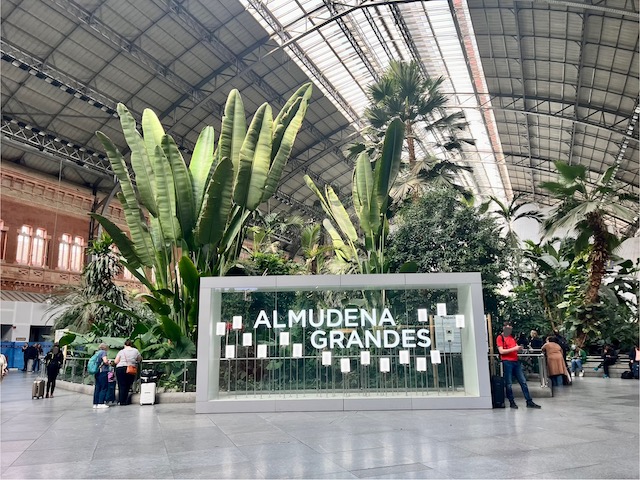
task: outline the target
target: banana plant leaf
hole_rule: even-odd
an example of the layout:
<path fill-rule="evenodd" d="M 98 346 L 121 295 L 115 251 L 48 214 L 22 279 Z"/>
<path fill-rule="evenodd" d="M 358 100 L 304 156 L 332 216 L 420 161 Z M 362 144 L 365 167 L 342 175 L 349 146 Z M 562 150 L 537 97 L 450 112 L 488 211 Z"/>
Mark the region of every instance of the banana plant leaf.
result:
<path fill-rule="evenodd" d="M 201 245 L 217 244 L 223 236 L 228 217 L 231 210 L 231 204 L 233 181 L 233 164 L 229 158 L 223 158 L 216 168 L 207 188 L 203 205 L 196 227 L 196 240 Z"/>
<path fill-rule="evenodd" d="M 246 123 L 244 107 L 239 91 L 234 88 L 229 95 L 225 107 L 218 147 L 220 158 L 229 158 L 232 162 L 236 176 L 239 168 L 239 156 L 246 134 Z"/>
<path fill-rule="evenodd" d="M 188 245 L 192 245 L 193 230 L 195 226 L 195 205 L 192 180 L 184 160 L 174 140 L 170 136 L 166 135 L 162 139 L 162 149 L 169 162 L 174 184 L 176 203 L 176 215 L 180 225 L 182 237 Z"/>
<path fill-rule="evenodd" d="M 202 131 L 199 136 L 194 149 L 189 166 L 189 172 L 191 176 L 192 188 L 192 195 L 194 203 L 194 219 L 196 218 L 201 209 L 207 185 L 214 160 L 214 154 L 215 140 L 213 127 L 207 126 Z"/>

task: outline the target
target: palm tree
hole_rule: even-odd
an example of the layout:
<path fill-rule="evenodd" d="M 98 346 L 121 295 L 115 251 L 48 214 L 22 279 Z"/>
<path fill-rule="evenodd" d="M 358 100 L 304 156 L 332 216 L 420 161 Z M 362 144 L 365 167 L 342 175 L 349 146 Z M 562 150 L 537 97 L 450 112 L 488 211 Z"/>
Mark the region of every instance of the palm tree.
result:
<path fill-rule="evenodd" d="M 465 130 L 467 126 L 463 112 L 447 114 L 444 109 L 449 99 L 439 90 L 445 78 L 441 77 L 434 79 L 423 74 L 417 62 L 413 61 L 409 62 L 391 61 L 390 65 L 379 81 L 369 86 L 367 93 L 370 105 L 365 111 L 365 115 L 373 128 L 378 139 L 382 139 L 390 122 L 398 116 L 405 125 L 405 132 L 410 166 L 416 162 L 416 139 L 414 126 L 418 122 L 424 122 L 426 130 L 443 139 L 438 145 L 448 150 L 460 149 L 463 143 L 474 144 L 473 139 L 460 139 L 452 132 Z M 370 148 L 363 145 L 359 152 Z"/>
<path fill-rule="evenodd" d="M 511 202 L 507 203 L 503 202 L 494 196 L 490 196 L 488 201 L 482 204 L 480 208 L 481 213 L 486 213 L 492 204 L 498 207 L 494 210 L 490 211 L 490 214 L 498 218 L 503 225 L 502 233 L 503 233 L 510 251 L 510 256 L 509 260 L 512 278 L 517 285 L 521 283 L 520 265 L 522 258 L 520 242 L 520 238 L 514 229 L 514 225 L 516 221 L 526 218 L 532 219 L 538 222 L 542 222 L 543 218 L 541 213 L 537 210 L 525 210 L 528 204 L 522 200 L 524 193 L 518 193 L 512 198 Z"/>
<path fill-rule="evenodd" d="M 609 231 L 607 223 L 615 218 L 631 223 L 635 220 L 638 214 L 632 205 L 637 205 L 638 197 L 622 191 L 614 186 L 614 177 L 619 165 L 614 165 L 607 169 L 595 185 L 589 186 L 587 180 L 587 168 L 581 165 L 571 165 L 558 161 L 555 165 L 559 175 L 558 182 L 544 182 L 541 186 L 560 201 L 547 219 L 544 225 L 548 236 L 559 230 L 568 230 L 577 232 L 575 247 L 577 252 L 589 249 L 588 262 L 589 268 L 587 284 L 583 299 L 583 309 L 577 329 L 577 341 L 583 345 L 590 331 L 589 326 L 597 321 L 594 315 L 585 312 L 594 311 L 592 307 L 598 303 L 600 287 L 606 272 L 607 264 L 614 250 L 624 241 Z"/>
<path fill-rule="evenodd" d="M 395 204 L 410 197 L 416 196 L 423 192 L 430 187 L 439 187 L 452 188 L 460 194 L 464 199 L 468 200 L 473 196 L 471 192 L 464 187 L 455 182 L 456 176 L 464 172 L 473 172 L 471 167 L 458 165 L 448 160 L 440 160 L 434 157 L 430 157 L 423 160 L 417 161 L 412 165 L 404 165 L 400 172 L 398 180 L 390 192 Z"/>

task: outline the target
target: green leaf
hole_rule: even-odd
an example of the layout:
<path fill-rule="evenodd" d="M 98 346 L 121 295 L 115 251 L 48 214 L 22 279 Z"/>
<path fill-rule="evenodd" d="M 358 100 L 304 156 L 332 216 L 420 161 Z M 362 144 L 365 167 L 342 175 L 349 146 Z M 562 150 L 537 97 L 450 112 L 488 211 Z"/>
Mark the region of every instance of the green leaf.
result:
<path fill-rule="evenodd" d="M 67 332 L 62 337 L 58 342 L 59 347 L 61 348 L 65 346 L 69 345 L 73 342 L 74 342 L 77 336 L 75 333 Z"/>
<path fill-rule="evenodd" d="M 136 207 L 128 207 L 124 208 L 125 217 L 129 228 L 129 233 L 141 262 L 146 266 L 153 266 L 154 252 L 152 240 L 140 208 Z M 127 200 L 124 197 L 123 193 L 119 192 L 116 196 L 122 205 L 126 205 Z"/>
<path fill-rule="evenodd" d="M 145 145 L 148 155 L 152 155 L 155 150 L 156 146 L 161 145 L 162 138 L 165 134 L 163 126 L 154 112 L 148 108 L 144 108 L 142 116 L 142 127 Z"/>
<path fill-rule="evenodd" d="M 235 203 L 249 210 L 255 210 L 260 203 L 269 171 L 271 152 L 272 130 L 272 118 L 271 107 L 265 103 L 256 112 L 248 130 L 239 154 L 239 168 L 237 173 L 233 196 Z"/>
<path fill-rule="evenodd" d="M 377 161 L 375 169 L 375 178 L 377 201 L 381 211 L 386 212 L 388 206 L 389 192 L 394 183 L 400 168 L 403 139 L 404 139 L 404 124 L 400 119 L 396 118 L 390 124 L 386 131 L 381 158 Z"/>
<path fill-rule="evenodd" d="M 582 165 L 570 165 L 561 161 L 557 161 L 553 163 L 560 174 L 563 181 L 567 183 L 572 183 L 578 179 L 582 180 L 586 180 L 586 167 Z"/>
<path fill-rule="evenodd" d="M 157 216 L 157 206 L 155 200 L 154 174 L 152 166 L 148 156 L 144 141 L 137 130 L 135 120 L 126 107 L 121 103 L 117 105 L 117 109 L 125 139 L 131 151 L 131 164 L 135 173 L 136 182 L 140 195 L 140 200 L 152 216 Z"/>
<path fill-rule="evenodd" d="M 418 266 L 416 262 L 412 261 L 408 261 L 403 264 L 400 268 L 399 272 L 402 273 L 416 273 L 418 270 Z"/>
<path fill-rule="evenodd" d="M 183 255 L 178 264 L 181 279 L 186 289 L 191 295 L 193 298 L 197 298 L 199 290 L 199 275 L 196 267 L 189 257 Z"/>
<path fill-rule="evenodd" d="M 165 155 L 169 162 L 174 181 L 176 204 L 176 213 L 181 229 L 183 238 L 190 244 L 193 234 L 193 230 L 195 226 L 195 205 L 192 180 L 183 158 L 174 140 L 170 136 L 166 135 L 162 139 L 162 147 Z"/>
<path fill-rule="evenodd" d="M 356 230 L 345 208 L 331 186 L 325 186 L 326 197 L 329 203 L 332 215 L 338 226 L 345 236 L 352 242 L 356 242 L 358 238 Z"/>
<path fill-rule="evenodd" d="M 205 191 L 212 167 L 214 159 L 214 152 L 215 140 L 213 127 L 207 126 L 201 132 L 196 143 L 189 165 L 189 172 L 191 176 L 194 206 L 194 218 L 200 213 Z"/>
<path fill-rule="evenodd" d="M 113 240 L 123 256 L 132 268 L 136 268 L 141 267 L 142 263 L 131 241 L 118 226 L 106 218 L 96 213 L 89 214 L 96 220 L 97 220 Z"/>
<path fill-rule="evenodd" d="M 233 166 L 230 158 L 223 158 L 216 168 L 207 188 L 202 209 L 196 225 L 196 240 L 200 245 L 217 244 L 223 235 L 227 221 L 231 208 L 231 203 L 233 180 Z"/>
<path fill-rule="evenodd" d="M 229 93 L 225 108 L 218 147 L 220 151 L 220 158 L 229 158 L 233 166 L 234 172 L 238 173 L 240 159 L 239 155 L 246 135 L 246 123 L 244 107 L 239 91 L 235 89 Z"/>
<path fill-rule="evenodd" d="M 176 192 L 172 173 L 169 162 L 160 145 L 156 146 L 152 156 L 155 174 L 158 212 L 158 218 L 166 241 L 175 242 L 180 239 L 181 231 L 176 216 Z"/>
<path fill-rule="evenodd" d="M 168 315 L 172 312 L 170 306 L 154 297 L 150 295 L 141 295 L 140 298 L 146 301 L 153 312 L 160 315 Z"/>
<path fill-rule="evenodd" d="M 102 144 L 109 159 L 111 166 L 119 181 L 122 192 L 123 192 L 125 204 L 121 205 L 125 208 L 128 206 L 138 208 L 136 195 L 124 158 L 113 142 L 104 134 L 102 132 L 98 131 L 96 135 Z"/>
<path fill-rule="evenodd" d="M 360 223 L 363 230 L 371 232 L 377 231 L 380 225 L 380 220 L 381 214 L 375 191 L 375 186 L 373 170 L 367 153 L 361 153 L 358 157 L 354 171 L 353 188 L 353 193 L 354 205 L 357 205 L 357 212 Z"/>
<path fill-rule="evenodd" d="M 160 320 L 161 324 L 161 328 L 166 338 L 176 343 L 180 342 L 183 335 L 182 331 L 179 325 L 174 321 L 167 316 L 163 316 Z"/>
<path fill-rule="evenodd" d="M 304 179 L 307 185 L 316 195 L 320 202 L 323 209 L 327 215 L 332 216 L 332 212 L 328 202 L 327 201 L 324 196 L 315 184 L 313 180 L 307 175 L 305 174 Z"/>
<path fill-rule="evenodd" d="M 272 158 L 268 176 L 261 202 L 265 201 L 272 197 L 275 192 L 285 166 L 290 155 L 297 135 L 300 129 L 307 111 L 308 103 L 312 93 L 312 87 L 309 82 L 298 89 L 284 107 L 274 122 L 272 147 L 271 154 Z"/>
<path fill-rule="evenodd" d="M 149 328 L 146 324 L 142 322 L 138 322 L 135 326 L 133 330 L 130 335 L 130 338 L 133 339 L 148 332 Z"/>

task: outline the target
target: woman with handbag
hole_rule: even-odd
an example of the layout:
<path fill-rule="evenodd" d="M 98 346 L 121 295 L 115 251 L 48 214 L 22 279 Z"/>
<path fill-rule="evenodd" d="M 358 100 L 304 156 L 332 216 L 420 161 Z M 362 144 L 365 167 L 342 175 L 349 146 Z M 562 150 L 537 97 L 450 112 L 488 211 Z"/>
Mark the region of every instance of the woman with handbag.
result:
<path fill-rule="evenodd" d="M 127 339 L 122 350 L 119 351 L 115 359 L 116 369 L 116 377 L 119 393 L 119 403 L 121 406 L 128 405 L 129 391 L 136 377 L 138 369 L 137 364 L 143 360 L 139 351 L 132 346 L 131 340 Z"/>

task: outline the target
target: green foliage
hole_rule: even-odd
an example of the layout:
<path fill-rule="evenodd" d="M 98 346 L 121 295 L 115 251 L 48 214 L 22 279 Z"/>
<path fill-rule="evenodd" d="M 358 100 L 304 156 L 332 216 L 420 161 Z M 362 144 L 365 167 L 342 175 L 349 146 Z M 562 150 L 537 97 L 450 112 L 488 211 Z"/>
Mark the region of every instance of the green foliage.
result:
<path fill-rule="evenodd" d="M 219 139 L 216 146 L 213 127 L 205 127 L 199 137 L 188 167 L 174 140 L 166 134 L 159 120 L 151 110 L 145 109 L 142 120 L 142 136 L 137 128 L 136 121 L 123 104 L 117 106 L 123 132 L 131 153 L 130 159 L 133 175 L 129 173 L 125 159 L 106 135 L 97 132 L 122 188 L 119 198 L 124 210 L 130 239 L 119 227 L 100 215 L 92 215 L 113 238 L 125 260 L 123 264 L 150 290 L 150 294 L 142 297 L 157 319 L 164 334 L 176 344 L 175 324 L 183 337 L 196 338 L 199 287 L 199 277 L 223 275 L 236 261 L 240 253 L 249 218 L 259 205 L 273 196 L 303 120 L 312 91 L 310 84 L 305 84 L 295 92 L 274 120 L 268 103 L 260 106 L 247 129 L 243 102 L 237 89 L 230 92 L 225 108 Z"/>
<path fill-rule="evenodd" d="M 250 256 L 241 260 L 238 265 L 246 275 L 251 276 L 280 275 L 293 275 L 301 273 L 303 266 L 298 263 L 291 260 L 287 260 L 282 253 L 274 253 L 252 252 Z"/>
<path fill-rule="evenodd" d="M 565 229 L 577 233 L 575 248 L 577 253 L 588 251 L 586 263 L 588 267 L 588 274 L 583 283 L 570 292 L 571 296 L 570 303 L 574 309 L 570 314 L 575 320 L 573 327 L 577 330 L 578 344 L 582 345 L 589 339 L 598 335 L 600 322 L 598 305 L 601 287 L 606 274 L 607 265 L 614 251 L 624 240 L 609 231 L 607 222 L 616 217 L 631 223 L 637 216 L 637 208 L 638 198 L 615 187 L 615 174 L 619 166 L 615 165 L 608 168 L 595 185 L 587 184 L 587 167 L 580 165 L 568 165 L 562 162 L 555 162 L 559 181 L 543 182 L 541 186 L 560 201 L 545 222 L 545 227 L 548 236 L 559 230 Z"/>
<path fill-rule="evenodd" d="M 388 257 L 390 262 L 390 271 L 398 271 L 405 262 L 415 262 L 418 272 L 424 273 L 439 272 L 481 272 L 485 299 L 485 311 L 496 314 L 498 297 L 497 290 L 502 282 L 501 273 L 506 268 L 505 241 L 497 233 L 499 228 L 495 220 L 489 216 L 480 214 L 478 210 L 459 201 L 457 193 L 450 188 L 429 191 L 401 210 L 399 214 L 397 228 L 389 239 Z"/>
<path fill-rule="evenodd" d="M 395 119 L 390 124 L 386 132 L 381 155 L 373 165 L 366 153 L 360 153 L 354 170 L 352 198 L 355 211 L 364 240 L 360 241 L 358 233 L 346 209 L 330 185 L 326 185 L 324 195 L 309 176 L 304 177 L 310 189 L 316 194 L 328 218 L 322 222 L 330 237 L 335 251 L 338 270 L 342 273 L 356 272 L 361 273 L 384 273 L 388 271 L 388 264 L 385 258 L 386 242 L 389 227 L 388 218 L 390 203 L 389 193 L 397 177 L 400 167 L 404 126 L 399 119 Z"/>
<path fill-rule="evenodd" d="M 112 240 L 108 235 L 104 235 L 89 246 L 88 250 L 91 260 L 84 269 L 80 286 L 70 288 L 62 295 L 52 297 L 52 304 L 49 310 L 55 329 L 69 328 L 80 333 L 87 333 L 91 331 L 99 335 L 112 337 L 127 336 L 133 329 L 137 320 L 127 311 L 136 308 L 135 303 L 129 299 L 126 291 L 114 283 L 115 278 L 121 271 L 117 255 L 111 250 Z M 110 308 L 104 302 L 114 305 L 124 310 L 117 311 Z"/>

